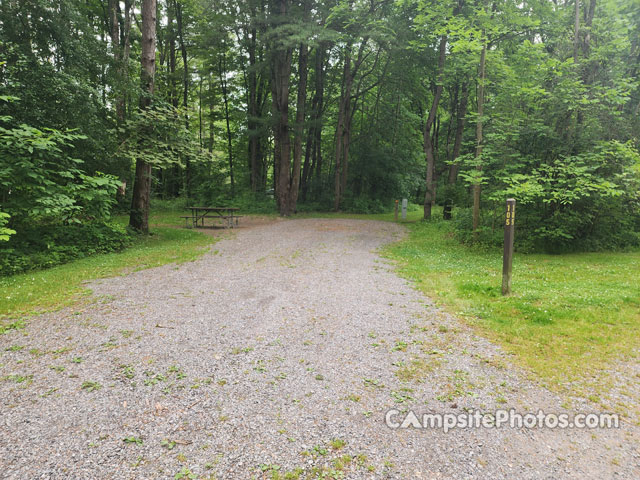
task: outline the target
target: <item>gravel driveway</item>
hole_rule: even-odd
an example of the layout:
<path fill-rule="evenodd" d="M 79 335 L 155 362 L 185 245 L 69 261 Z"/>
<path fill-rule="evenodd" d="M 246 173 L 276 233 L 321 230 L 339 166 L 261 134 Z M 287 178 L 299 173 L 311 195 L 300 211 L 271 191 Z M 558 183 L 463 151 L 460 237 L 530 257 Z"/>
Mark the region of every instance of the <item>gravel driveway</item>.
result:
<path fill-rule="evenodd" d="M 638 426 L 596 430 L 520 429 L 393 429 L 385 425 L 385 411 L 397 409 L 391 420 L 403 419 L 406 412 L 459 413 L 515 408 L 518 412 L 564 412 L 563 400 L 525 378 L 502 351 L 438 309 L 393 272 L 393 267 L 376 253 L 378 247 L 403 235 L 402 226 L 372 221 L 309 219 L 285 221 L 235 231 L 198 261 L 142 271 L 93 283 L 94 302 L 30 319 L 25 330 L 11 331 L 0 337 L 0 478 L 24 479 L 265 478 L 518 478 L 640 478 L 640 459 Z"/>

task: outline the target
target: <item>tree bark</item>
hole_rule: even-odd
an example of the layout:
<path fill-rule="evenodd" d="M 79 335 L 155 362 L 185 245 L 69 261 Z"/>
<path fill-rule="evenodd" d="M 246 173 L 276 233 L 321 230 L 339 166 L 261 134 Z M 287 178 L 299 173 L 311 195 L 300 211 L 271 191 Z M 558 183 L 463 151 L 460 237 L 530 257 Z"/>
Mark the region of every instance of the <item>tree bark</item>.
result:
<path fill-rule="evenodd" d="M 142 94 L 140 100 L 140 109 L 146 109 L 150 107 L 154 89 L 156 38 L 156 15 L 157 7 L 156 0 L 142 0 L 142 45 L 141 68 L 141 80 Z M 151 165 L 141 159 L 137 159 L 129 224 L 133 228 L 145 234 L 149 232 L 148 218 L 150 201 L 151 179 Z"/>
<path fill-rule="evenodd" d="M 119 124 L 124 123 L 126 116 L 126 98 L 128 78 L 128 63 L 130 52 L 130 40 L 131 18 L 132 0 L 125 0 L 124 5 L 124 12 L 120 12 L 120 5 L 118 0 L 109 0 L 108 5 L 110 31 L 109 32 L 112 48 L 113 61 L 116 74 L 116 97 L 115 102 L 116 118 Z M 120 19 L 123 14 L 124 20 Z"/>
<path fill-rule="evenodd" d="M 316 49 L 315 54 L 315 65 L 314 69 L 315 79 L 315 88 L 311 106 L 310 121 L 307 138 L 304 167 L 302 172 L 301 189 L 302 200 L 306 200 L 310 182 L 318 167 L 319 152 L 318 143 L 321 139 L 323 98 L 324 93 L 323 89 L 324 79 L 324 45 L 320 44 Z"/>
<path fill-rule="evenodd" d="M 425 184 L 426 188 L 424 203 L 424 219 L 427 220 L 431 218 L 432 203 L 435 199 L 435 185 L 434 178 L 435 157 L 434 146 L 431 137 L 431 128 L 435 120 L 443 88 L 442 79 L 446 54 L 447 35 L 443 35 L 440 40 L 439 49 L 438 69 L 436 79 L 436 87 L 433 100 L 423 132 L 424 148 L 426 159 L 426 180 Z"/>
<path fill-rule="evenodd" d="M 285 217 L 291 214 L 289 197 L 291 174 L 291 151 L 290 128 L 288 120 L 289 102 L 289 81 L 291 72 L 292 48 L 281 45 L 272 45 L 271 50 L 272 59 L 271 64 L 271 81 L 272 101 L 274 116 L 274 178 L 276 198 L 280 214 Z M 272 0 L 272 11 L 278 24 L 285 22 L 288 15 L 288 0 Z"/>
<path fill-rule="evenodd" d="M 248 50 L 249 56 L 248 83 L 248 117 L 247 121 L 248 125 L 249 144 L 250 178 L 251 190 L 254 192 L 258 191 L 260 183 L 260 175 L 258 159 L 259 141 L 258 128 L 257 121 L 258 113 L 256 57 L 256 43 L 257 29 L 253 27 L 250 34 Z M 252 16 L 256 16 L 254 12 Z"/>
<path fill-rule="evenodd" d="M 574 47 L 573 56 L 574 64 L 576 64 L 578 59 L 579 42 L 580 24 L 580 0 L 575 0 L 575 9 L 574 32 Z"/>
<path fill-rule="evenodd" d="M 476 127 L 476 143 L 475 158 L 478 163 L 476 168 L 480 173 L 482 169 L 481 159 L 483 147 L 483 119 L 484 97 L 485 70 L 486 58 L 487 44 L 485 39 L 481 55 L 479 70 L 479 82 L 477 94 L 477 103 L 478 115 Z M 473 239 L 477 242 L 480 213 L 480 201 L 481 185 L 479 180 L 473 185 L 473 208 L 472 217 Z"/>
<path fill-rule="evenodd" d="M 185 127 L 189 130 L 188 100 L 189 88 L 189 80 L 188 57 L 187 47 L 184 38 L 184 33 L 182 9 L 182 4 L 175 0 L 176 20 L 180 48 L 183 64 L 183 100 Z M 191 163 L 188 157 L 184 159 L 185 161 L 185 191 L 187 199 L 191 198 Z"/>
<path fill-rule="evenodd" d="M 351 61 L 351 51 L 352 43 L 348 44 L 345 50 L 345 58 L 343 70 L 343 88 L 342 88 L 338 114 L 338 122 L 336 130 L 336 145 L 335 168 L 334 191 L 334 210 L 338 211 L 343 198 L 347 183 L 348 175 L 350 140 L 351 127 L 353 116 L 355 109 L 351 104 L 354 99 L 357 103 L 357 98 L 362 93 L 361 91 L 352 96 L 352 92 L 356 77 L 360 68 L 366 57 L 365 50 L 368 41 L 368 37 L 364 37 L 361 41 L 356 58 L 352 66 Z M 373 67 L 372 72 L 378 60 L 378 55 Z"/>
<path fill-rule="evenodd" d="M 228 87 L 226 77 L 226 72 L 225 57 L 223 52 L 219 59 L 219 76 L 223 97 L 225 112 L 227 138 L 228 158 L 229 169 L 230 175 L 231 197 L 235 197 L 235 188 L 233 167 L 234 167 L 233 159 L 232 138 L 230 126 L 230 117 L 228 97 Z"/>
<path fill-rule="evenodd" d="M 463 137 L 468 100 L 468 85 L 465 81 L 461 86 L 462 91 L 460 100 L 457 106 L 456 131 L 452 156 L 452 163 L 450 166 L 448 177 L 448 183 L 450 187 L 447 198 L 445 200 L 443 212 L 443 218 L 449 221 L 452 217 L 452 211 L 453 201 L 451 197 L 452 193 L 451 190 L 457 181 L 459 166 L 456 162 L 460 152 Z"/>
<path fill-rule="evenodd" d="M 302 146 L 302 140 L 304 133 L 305 111 L 307 88 L 308 64 L 308 46 L 302 42 L 299 47 L 298 77 L 299 77 L 298 85 L 294 139 L 293 165 L 289 199 L 289 211 L 295 213 L 298 199 L 301 170 Z"/>

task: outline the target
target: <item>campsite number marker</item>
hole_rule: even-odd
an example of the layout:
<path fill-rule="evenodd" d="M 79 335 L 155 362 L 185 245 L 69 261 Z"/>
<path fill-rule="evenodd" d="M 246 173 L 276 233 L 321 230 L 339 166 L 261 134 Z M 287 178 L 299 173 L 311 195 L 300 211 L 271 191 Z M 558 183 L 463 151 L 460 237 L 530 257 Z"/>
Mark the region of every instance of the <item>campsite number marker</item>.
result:
<path fill-rule="evenodd" d="M 514 243 L 515 201 L 516 200 L 511 198 L 506 200 L 506 214 L 504 230 L 504 243 L 503 264 L 502 287 L 502 295 L 508 295 L 511 291 L 512 262 Z"/>

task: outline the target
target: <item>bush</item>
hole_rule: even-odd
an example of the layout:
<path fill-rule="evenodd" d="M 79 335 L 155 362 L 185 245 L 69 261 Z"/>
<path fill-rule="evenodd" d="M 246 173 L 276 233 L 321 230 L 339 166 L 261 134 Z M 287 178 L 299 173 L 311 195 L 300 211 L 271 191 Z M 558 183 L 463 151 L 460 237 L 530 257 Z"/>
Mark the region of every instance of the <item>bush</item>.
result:
<path fill-rule="evenodd" d="M 532 205 L 517 205 L 516 210 L 515 237 L 514 242 L 516 251 L 530 253 L 536 252 L 561 253 L 584 251 L 622 250 L 640 245 L 639 216 L 630 209 L 625 207 L 620 199 L 613 199 L 609 202 L 602 202 L 593 211 L 567 208 L 550 214 L 543 219 L 539 209 Z M 477 237 L 478 244 L 493 248 L 501 248 L 503 241 L 504 206 L 500 205 L 490 209 L 486 207 L 481 211 L 481 219 Z M 473 243 L 472 224 L 472 208 L 454 210 L 453 224 L 456 236 L 462 243 L 469 244 Z"/>
<path fill-rule="evenodd" d="M 345 212 L 362 214 L 369 214 L 382 213 L 389 210 L 389 207 L 385 208 L 382 202 L 378 199 L 374 199 L 364 196 L 345 198 L 343 205 L 343 209 Z"/>
<path fill-rule="evenodd" d="M 26 272 L 31 270 L 47 268 L 94 254 L 120 251 L 130 244 L 132 239 L 127 230 L 121 225 L 110 222 L 94 222 L 94 223 L 29 227 L 22 228 L 6 242 L 1 245 L 0 252 L 0 275 L 9 275 Z"/>

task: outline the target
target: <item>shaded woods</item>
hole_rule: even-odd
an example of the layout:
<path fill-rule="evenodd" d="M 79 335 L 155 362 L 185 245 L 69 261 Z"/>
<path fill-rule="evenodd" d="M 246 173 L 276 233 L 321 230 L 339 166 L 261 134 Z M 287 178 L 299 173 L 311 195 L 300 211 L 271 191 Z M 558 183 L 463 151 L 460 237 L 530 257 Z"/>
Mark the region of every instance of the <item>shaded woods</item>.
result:
<path fill-rule="evenodd" d="M 126 184 L 115 208 L 130 210 L 132 228 L 147 232 L 150 199 L 185 199 L 184 203 L 227 204 L 290 215 L 300 210 L 343 210 L 368 214 L 388 210 L 399 197 L 423 206 L 425 220 L 435 212 L 454 222 L 462 241 L 499 243 L 503 199 L 514 196 L 519 204 L 518 249 L 549 250 L 620 248 L 638 243 L 639 117 L 640 6 L 632 0 L 547 1 L 411 0 L 403 2 L 338 0 L 331 1 L 251 0 L 241 3 L 218 0 L 59 0 L 55 2 L 6 0 L 0 8 L 0 89 L 2 113 L 1 236 L 8 238 L 34 219 L 47 224 L 95 221 L 108 217 L 117 184 Z M 97 177 L 103 184 L 104 202 L 90 192 Z"/>

